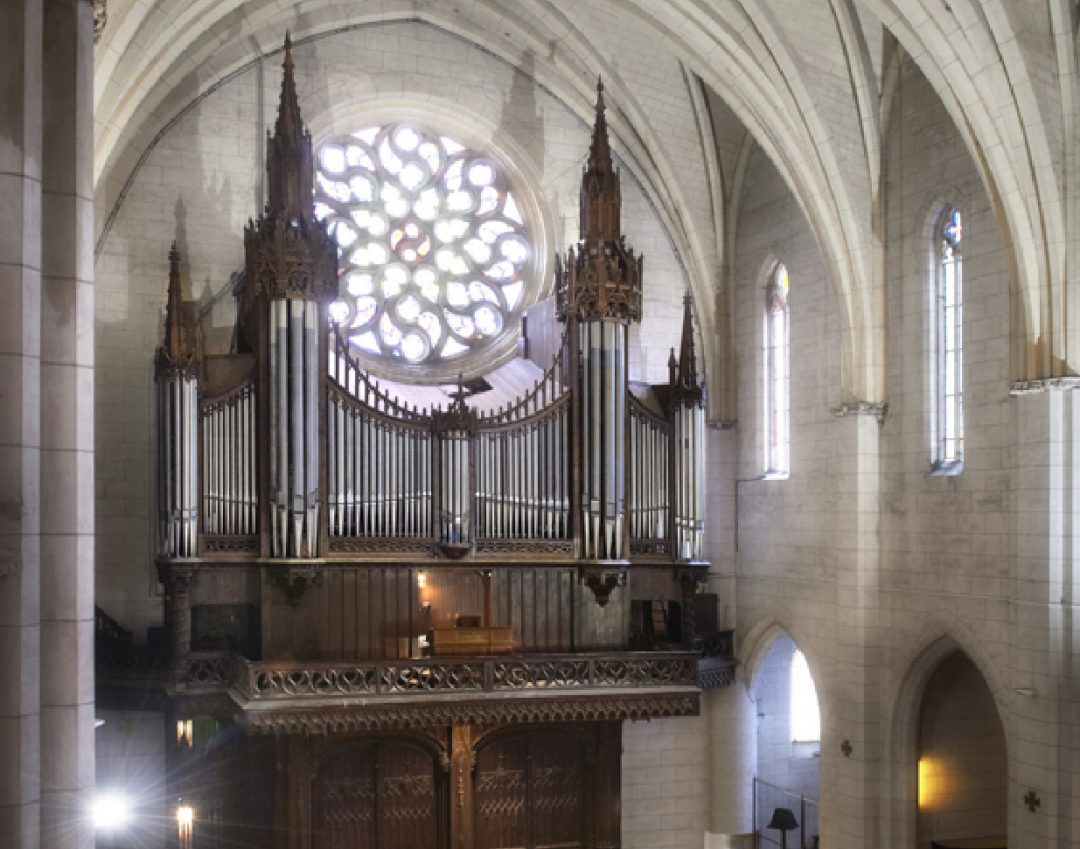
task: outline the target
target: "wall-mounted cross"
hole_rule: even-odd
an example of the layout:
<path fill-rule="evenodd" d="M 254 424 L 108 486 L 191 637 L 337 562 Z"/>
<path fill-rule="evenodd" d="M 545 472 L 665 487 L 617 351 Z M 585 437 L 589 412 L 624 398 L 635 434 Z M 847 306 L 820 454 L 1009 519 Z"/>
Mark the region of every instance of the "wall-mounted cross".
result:
<path fill-rule="evenodd" d="M 1041 806 L 1041 801 L 1037 793 L 1033 790 L 1029 789 L 1023 800 L 1029 811 L 1033 813 Z"/>
<path fill-rule="evenodd" d="M 849 739 L 844 739 L 841 744 L 840 748 L 841 752 L 845 758 L 849 758 L 853 751 L 853 747 Z"/>

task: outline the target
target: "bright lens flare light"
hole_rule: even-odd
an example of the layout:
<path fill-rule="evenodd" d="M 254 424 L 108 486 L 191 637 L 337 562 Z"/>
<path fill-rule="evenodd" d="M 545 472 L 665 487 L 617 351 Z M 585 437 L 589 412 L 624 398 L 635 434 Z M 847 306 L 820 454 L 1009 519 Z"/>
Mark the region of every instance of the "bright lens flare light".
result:
<path fill-rule="evenodd" d="M 116 830 L 125 827 L 133 819 L 133 809 L 131 799 L 122 793 L 116 792 L 106 792 L 97 796 L 91 807 L 91 814 L 94 822 L 95 828 L 103 830 Z"/>
<path fill-rule="evenodd" d="M 194 810 L 192 806 L 185 804 L 177 808 L 176 816 L 178 829 L 179 843 L 181 849 L 190 849 L 192 843 L 192 839 L 194 815 Z"/>

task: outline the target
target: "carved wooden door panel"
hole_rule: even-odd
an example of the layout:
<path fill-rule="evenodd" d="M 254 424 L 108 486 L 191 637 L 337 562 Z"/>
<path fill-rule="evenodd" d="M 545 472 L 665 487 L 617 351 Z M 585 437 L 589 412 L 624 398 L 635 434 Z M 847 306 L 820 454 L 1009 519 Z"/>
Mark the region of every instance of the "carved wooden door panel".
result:
<path fill-rule="evenodd" d="M 528 826 L 527 817 L 528 795 L 527 781 L 528 741 L 521 737 L 507 737 L 498 740 L 482 749 L 478 755 L 474 795 L 476 814 L 476 849 L 522 849 L 528 845 Z"/>
<path fill-rule="evenodd" d="M 397 743 L 383 743 L 378 746 L 377 771 L 377 793 L 379 849 L 434 849 L 437 845 L 436 810 L 437 806 L 433 756 L 416 746 Z"/>
<path fill-rule="evenodd" d="M 577 849 L 586 845 L 584 825 L 586 786 L 583 754 L 580 740 L 568 734 L 550 733 L 534 739 L 530 759 L 530 779 L 532 826 L 532 842 L 529 849 Z"/>
<path fill-rule="evenodd" d="M 436 790 L 434 784 L 434 766 L 432 756 L 416 745 L 400 742 L 349 743 L 324 760 L 315 779 L 313 799 L 313 846 L 319 849 L 435 849 L 438 837 L 436 825 Z"/>
<path fill-rule="evenodd" d="M 557 731 L 543 731 L 498 739 L 481 749 L 478 756 L 474 793 L 475 805 L 476 849 L 580 849 L 586 846 L 584 814 L 587 802 L 584 758 L 580 741 L 572 735 Z"/>

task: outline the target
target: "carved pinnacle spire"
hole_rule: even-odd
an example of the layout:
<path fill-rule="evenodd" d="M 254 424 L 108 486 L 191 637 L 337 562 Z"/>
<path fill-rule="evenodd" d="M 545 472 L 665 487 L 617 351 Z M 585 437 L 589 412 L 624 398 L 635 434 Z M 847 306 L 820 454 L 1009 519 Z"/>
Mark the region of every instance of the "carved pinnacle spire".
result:
<path fill-rule="evenodd" d="M 698 382 L 691 295 L 688 289 L 684 296 L 684 307 L 683 322 L 677 370 L 677 374 L 673 374 L 676 391 L 682 397 L 694 400 L 701 399 L 701 388 Z M 674 364 L 669 361 L 669 366 Z"/>
<path fill-rule="evenodd" d="M 688 290 L 684 295 L 684 311 L 682 333 L 680 348 L 680 363 L 684 381 L 687 377 L 692 381 L 696 382 L 696 359 L 694 341 L 694 333 L 692 313 L 692 297 Z"/>
<path fill-rule="evenodd" d="M 300 115 L 295 83 L 291 36 L 287 31 L 284 44 L 283 75 L 279 102 L 279 106 L 275 129 L 275 136 L 280 139 L 285 138 L 299 140 L 303 133 L 303 127 Z"/>
<path fill-rule="evenodd" d="M 169 253 L 169 279 L 167 293 L 164 347 L 166 354 L 174 361 L 181 359 L 187 354 L 184 337 L 182 318 L 183 300 L 180 267 L 180 255 L 175 241 L 173 241 Z"/>
<path fill-rule="evenodd" d="M 267 140 L 268 208 L 274 211 L 286 211 L 292 217 L 310 217 L 312 208 L 312 162 L 311 139 L 302 121 L 296 87 L 291 37 L 286 33 L 284 45 L 283 75 L 277 116 L 272 137 Z"/>
<path fill-rule="evenodd" d="M 619 176 L 614 169 L 606 119 L 606 106 L 604 101 L 602 80 L 598 78 L 595 117 L 589 156 L 583 175 L 580 197 L 580 230 L 582 240 L 591 248 L 602 242 L 618 242 L 621 237 L 620 213 L 621 195 Z"/>
<path fill-rule="evenodd" d="M 598 76 L 597 87 L 597 96 L 595 110 L 595 118 L 588 167 L 589 169 L 605 173 L 612 173 L 613 169 L 610 145 L 606 120 L 606 106 L 604 100 L 602 79 Z"/>
<path fill-rule="evenodd" d="M 614 167 L 606 120 L 606 107 L 602 80 L 598 79 L 593 132 L 588 158 L 583 171 L 579 197 L 580 209 L 580 245 L 567 251 L 565 264 L 556 262 L 556 314 L 561 322 L 573 317 L 579 321 L 612 320 L 622 322 L 641 321 L 642 258 L 625 243 L 621 233 L 621 194 L 619 173 Z"/>

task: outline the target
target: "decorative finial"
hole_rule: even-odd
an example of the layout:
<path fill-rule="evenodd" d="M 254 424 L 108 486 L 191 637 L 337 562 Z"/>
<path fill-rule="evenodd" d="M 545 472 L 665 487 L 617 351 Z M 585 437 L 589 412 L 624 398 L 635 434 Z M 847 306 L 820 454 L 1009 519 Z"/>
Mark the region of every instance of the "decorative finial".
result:
<path fill-rule="evenodd" d="M 169 277 L 167 293 L 164 342 L 163 349 L 168 358 L 174 362 L 178 362 L 188 357 L 191 352 L 188 348 L 183 319 L 183 299 L 180 262 L 180 255 L 176 241 L 173 241 L 168 254 L 169 264 Z"/>
<path fill-rule="evenodd" d="M 606 121 L 606 106 L 603 95 L 603 86 L 602 79 L 598 76 L 597 87 L 597 96 L 595 110 L 595 119 L 589 159 L 586 170 L 605 174 L 609 174 L 613 172 L 611 152 Z"/>
<path fill-rule="evenodd" d="M 303 134 L 303 127 L 300 115 L 296 90 L 291 36 L 287 31 L 284 44 L 283 75 L 277 120 L 275 126 L 275 134 L 276 138 L 297 139 Z"/>
<path fill-rule="evenodd" d="M 692 297 L 688 288 L 683 298 L 684 304 L 683 324 L 680 345 L 677 373 L 673 373 L 676 393 L 681 397 L 694 402 L 700 400 L 702 396 L 702 389 L 698 382 L 694 336 L 692 304 Z"/>
<path fill-rule="evenodd" d="M 459 372 L 457 379 L 457 389 L 450 394 L 452 401 L 451 410 L 464 410 L 466 406 L 465 401 L 469 393 L 465 390 L 463 377 L 463 373 Z"/>

